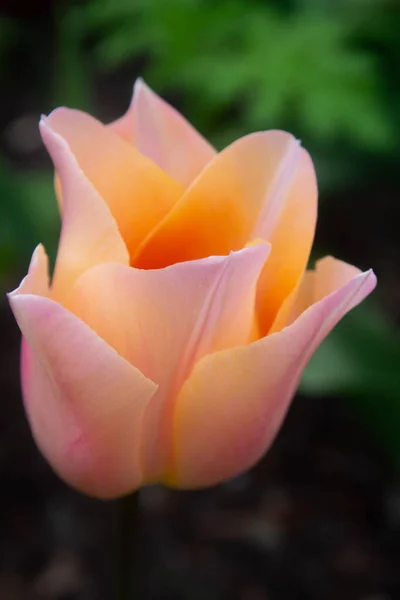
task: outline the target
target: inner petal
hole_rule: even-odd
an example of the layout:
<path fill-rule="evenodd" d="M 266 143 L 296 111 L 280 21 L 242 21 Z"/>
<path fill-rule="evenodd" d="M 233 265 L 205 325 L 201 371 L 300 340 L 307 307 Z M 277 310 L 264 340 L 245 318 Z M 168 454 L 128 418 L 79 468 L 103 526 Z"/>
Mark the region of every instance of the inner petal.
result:
<path fill-rule="evenodd" d="M 216 151 L 201 135 L 180 113 L 150 89 L 143 80 L 139 79 L 135 83 L 132 101 L 126 114 L 120 119 L 110 125 L 119 135 L 131 143 L 145 156 L 150 158 L 166 173 L 186 188 L 195 178 L 215 155 Z"/>
<path fill-rule="evenodd" d="M 214 255 L 226 255 L 243 247 L 257 230 L 258 221 L 265 212 L 265 206 L 275 198 L 276 188 L 276 178 L 287 155 L 297 143 L 293 136 L 281 131 L 268 131 L 251 134 L 236 141 L 215 157 L 206 167 L 189 188 L 181 199 L 147 237 L 139 247 L 137 254 L 133 258 L 133 265 L 140 268 L 161 268 L 174 263 L 197 259 Z"/>
<path fill-rule="evenodd" d="M 131 256 L 137 252 L 137 247 L 149 233 L 171 209 L 183 194 L 183 187 L 166 174 L 151 160 L 143 155 L 132 145 L 126 142 L 111 129 L 84 112 L 65 108 L 58 108 L 47 117 L 46 121 L 51 129 L 65 140 L 84 174 L 107 204 L 116 222 Z"/>
<path fill-rule="evenodd" d="M 317 200 L 318 194 L 316 178 L 313 164 L 309 155 L 304 149 L 300 148 L 298 159 L 287 180 L 285 201 L 278 216 L 273 230 L 267 238 L 272 247 L 271 254 L 261 274 L 257 292 L 257 310 L 261 337 L 267 335 L 280 308 L 286 299 L 298 286 L 308 262 L 314 236 L 317 214 Z M 262 236 L 268 235 L 268 230 L 265 235 L 261 229 L 258 233 Z"/>

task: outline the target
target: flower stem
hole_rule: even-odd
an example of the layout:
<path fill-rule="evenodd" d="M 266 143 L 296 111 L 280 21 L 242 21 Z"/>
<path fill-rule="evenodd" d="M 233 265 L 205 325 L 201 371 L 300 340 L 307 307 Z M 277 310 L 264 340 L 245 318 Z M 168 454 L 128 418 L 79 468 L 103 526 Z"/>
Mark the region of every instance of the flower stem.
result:
<path fill-rule="evenodd" d="M 116 562 L 115 573 L 115 600 L 133 600 L 138 598 L 138 582 L 137 580 L 139 571 L 138 562 L 139 555 L 140 517 L 139 492 L 134 493 L 118 500 L 117 509 L 116 539 L 115 558 Z"/>

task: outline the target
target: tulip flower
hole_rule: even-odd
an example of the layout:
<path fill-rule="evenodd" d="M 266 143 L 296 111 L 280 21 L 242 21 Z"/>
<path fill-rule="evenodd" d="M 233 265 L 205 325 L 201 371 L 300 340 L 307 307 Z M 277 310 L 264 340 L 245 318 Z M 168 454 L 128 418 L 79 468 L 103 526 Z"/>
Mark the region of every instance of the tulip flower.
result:
<path fill-rule="evenodd" d="M 26 411 L 37 445 L 57 473 L 77 490 L 102 498 L 119 497 L 153 481 L 188 489 L 216 484 L 248 469 L 264 455 L 278 432 L 305 367 L 313 352 L 338 321 L 372 291 L 377 281 L 372 271 L 362 271 L 330 256 L 317 262 L 313 270 L 306 270 L 314 234 L 317 209 L 317 183 L 310 155 L 291 134 L 280 131 L 256 132 L 239 139 L 219 153 L 171 106 L 138 80 L 127 114 L 109 126 L 82 112 L 61 107 L 40 120 L 40 133 L 54 164 L 62 224 L 56 263 L 50 282 L 46 253 L 41 245 L 35 250 L 26 278 L 8 298 L 22 333 L 22 388 Z"/>

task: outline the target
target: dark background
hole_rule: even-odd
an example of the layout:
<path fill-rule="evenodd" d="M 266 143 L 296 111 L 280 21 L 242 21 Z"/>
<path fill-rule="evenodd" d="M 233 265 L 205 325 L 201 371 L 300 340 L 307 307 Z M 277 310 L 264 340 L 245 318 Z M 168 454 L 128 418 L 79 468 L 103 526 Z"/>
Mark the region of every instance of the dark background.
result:
<path fill-rule="evenodd" d="M 54 258 L 60 222 L 53 194 L 51 165 L 38 136 L 38 116 L 61 104 L 82 108 L 107 122 L 121 115 L 128 106 L 135 77 L 142 75 L 151 86 L 179 108 L 218 148 L 253 129 L 284 128 L 294 133 L 313 154 L 320 186 L 320 213 L 313 259 L 328 252 L 378 274 L 378 287 L 373 297 L 346 318 L 312 358 L 285 424 L 271 451 L 255 469 L 238 479 L 208 491 L 181 494 L 156 487 L 143 490 L 141 498 L 140 573 L 137 598 L 191 600 L 392 600 L 400 599 L 400 350 L 399 205 L 400 137 L 400 9 L 398 0 L 89 0 L 81 2 L 0 1 L 0 307 L 0 600 L 89 600 L 110 598 L 114 504 L 97 502 L 72 492 L 52 474 L 33 444 L 21 404 L 18 373 L 19 333 L 2 292 L 13 289 L 24 275 L 34 246 L 41 240 Z"/>

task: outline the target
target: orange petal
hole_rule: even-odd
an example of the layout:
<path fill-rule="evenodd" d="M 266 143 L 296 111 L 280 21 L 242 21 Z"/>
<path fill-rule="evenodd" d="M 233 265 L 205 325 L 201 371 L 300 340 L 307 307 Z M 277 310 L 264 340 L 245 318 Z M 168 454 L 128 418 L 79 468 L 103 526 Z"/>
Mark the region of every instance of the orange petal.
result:
<path fill-rule="evenodd" d="M 248 342 L 254 319 L 254 307 L 256 284 L 259 273 L 265 261 L 269 248 L 264 244 L 233 253 L 227 257 L 215 257 L 173 265 L 165 269 L 145 271 L 111 264 L 96 267 L 85 273 L 77 283 L 71 299 L 71 307 L 82 319 L 123 356 L 159 385 L 159 391 L 146 410 L 143 433 L 143 466 L 146 478 L 153 480 L 164 475 L 170 445 L 172 404 L 177 392 L 199 358 L 210 352 Z"/>
<path fill-rule="evenodd" d="M 261 221 L 257 234 L 261 237 L 270 241 L 272 248 L 270 257 L 264 268 L 260 278 L 257 296 L 257 308 L 260 330 L 262 336 L 267 334 L 283 302 L 298 285 L 308 262 L 315 231 L 317 212 L 317 198 L 318 194 L 315 174 L 310 155 L 303 149 L 299 148 L 299 153 L 286 174 L 285 202 L 275 222 L 271 233 L 268 219 L 265 224 L 266 231 L 262 231 L 264 226 Z"/>
<path fill-rule="evenodd" d="M 110 126 L 123 138 L 130 141 L 143 155 L 149 157 L 166 173 L 185 187 L 189 185 L 215 155 L 216 151 L 194 128 L 180 113 L 151 90 L 142 79 L 138 79 L 135 84 L 132 102 L 126 114 Z"/>
<path fill-rule="evenodd" d="M 116 223 L 107 206 L 101 197 L 82 172 L 65 140 L 51 128 L 48 119 L 44 118 L 40 123 L 40 129 L 43 140 L 59 175 L 63 198 L 62 228 L 52 287 L 52 298 L 62 299 L 71 287 L 78 276 L 87 269 L 102 262 L 113 261 L 129 265 L 129 255 Z"/>
<path fill-rule="evenodd" d="M 22 352 L 22 383 L 25 406 L 35 439 L 39 447 L 56 472 L 69 484 L 90 495 L 107 498 L 125 494 L 140 486 L 142 479 L 139 462 L 139 438 L 143 411 L 157 387 L 109 346 L 86 325 L 59 304 L 47 298 L 29 293 L 45 276 L 46 261 L 42 253 L 40 260 L 33 264 L 23 285 L 9 296 L 11 307 L 24 336 Z"/>
<path fill-rule="evenodd" d="M 143 243 L 133 261 L 134 265 L 143 268 L 157 268 L 178 262 L 196 259 L 212 255 L 223 255 L 243 247 L 254 235 L 260 219 L 270 215 L 271 219 L 275 217 L 284 196 L 281 185 L 277 185 L 277 181 L 281 181 L 279 174 L 282 166 L 286 164 L 288 154 L 292 157 L 293 149 L 298 147 L 297 141 L 289 134 L 279 131 L 269 131 L 249 135 L 235 142 L 214 158 L 193 183 L 173 209 Z M 265 208 L 271 204 L 271 211 Z"/>
<path fill-rule="evenodd" d="M 264 338 L 252 344 L 206 356 L 197 365 L 182 389 L 176 404 L 174 419 L 174 459 L 168 483 L 179 487 L 192 488 L 215 484 L 236 475 L 252 466 L 268 449 L 281 425 L 304 368 L 316 347 L 342 317 L 368 295 L 376 285 L 376 277 L 370 271 L 355 276 L 343 286 L 314 304 L 295 321 L 280 332 Z"/>
<path fill-rule="evenodd" d="M 117 223 L 119 229 L 131 254 L 136 250 L 137 246 L 144 238 L 168 212 L 182 194 L 181 186 L 164 173 L 150 160 L 142 155 L 132 146 L 124 141 L 109 128 L 87 114 L 77 110 L 59 108 L 51 113 L 46 121 L 50 127 L 66 141 L 84 174 L 90 181 L 107 204 Z"/>

